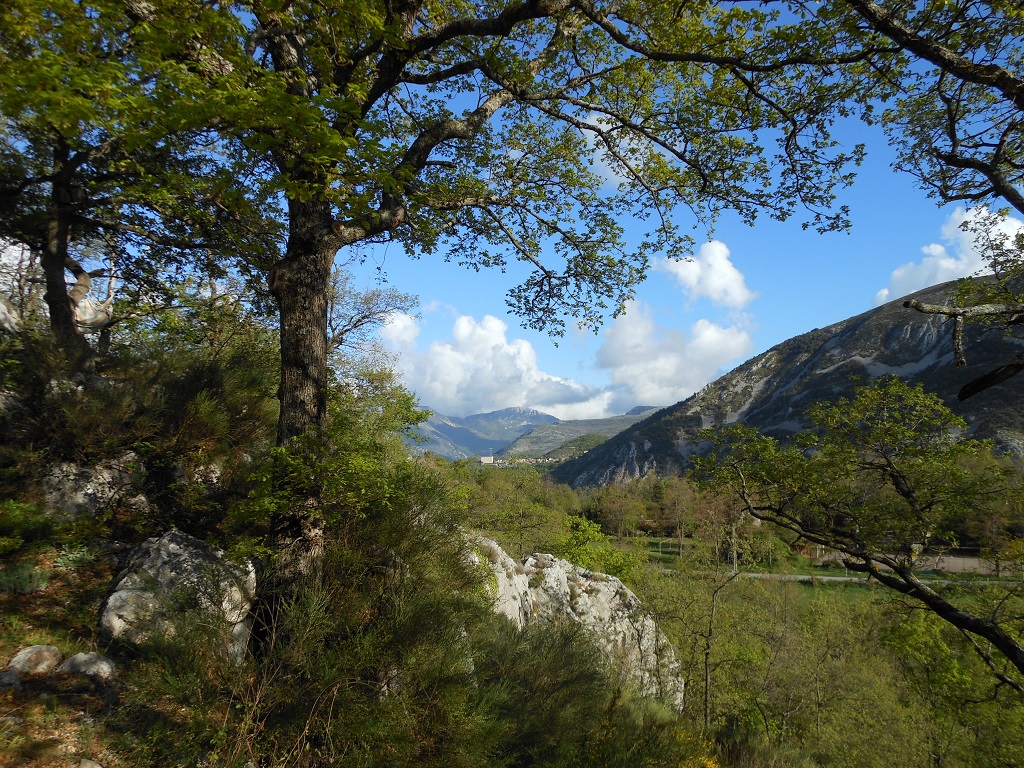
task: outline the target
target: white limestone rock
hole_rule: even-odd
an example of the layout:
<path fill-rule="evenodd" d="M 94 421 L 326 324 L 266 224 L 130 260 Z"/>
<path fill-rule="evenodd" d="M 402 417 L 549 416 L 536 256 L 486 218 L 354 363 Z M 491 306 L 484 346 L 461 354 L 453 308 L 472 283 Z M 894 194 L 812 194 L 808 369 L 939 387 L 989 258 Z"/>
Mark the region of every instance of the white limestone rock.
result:
<path fill-rule="evenodd" d="M 621 666 L 642 694 L 662 696 L 681 707 L 683 696 L 683 683 L 673 649 L 652 618 L 643 612 L 639 599 L 616 577 L 590 571 L 548 554 L 537 553 L 518 562 L 507 555 L 495 541 L 481 538 L 474 542 L 490 569 L 490 585 L 495 601 L 495 611 L 506 616 L 520 629 L 532 621 L 574 621 L 587 630 L 612 662 Z"/>
<path fill-rule="evenodd" d="M 251 624 L 249 613 L 254 600 L 256 581 L 255 569 L 250 561 L 242 565 L 230 562 L 222 552 L 195 538 L 179 531 L 171 531 L 164 535 L 144 541 L 132 555 L 127 566 L 116 579 L 113 591 L 104 603 L 101 613 L 101 625 L 112 637 L 139 644 L 152 635 L 173 633 L 175 620 L 190 611 L 201 610 L 222 624 L 225 646 L 232 658 L 240 658 L 247 648 Z"/>
<path fill-rule="evenodd" d="M 20 319 L 16 311 L 0 296 L 0 330 L 10 334 L 17 334 L 20 330 Z"/>
<path fill-rule="evenodd" d="M 54 465 L 43 482 L 46 511 L 53 516 L 68 519 L 94 515 L 116 506 L 122 506 L 142 515 L 148 511 L 148 501 L 140 491 L 141 475 L 138 458 L 134 453 L 128 452 L 118 459 L 93 466 L 83 466 L 66 462 Z"/>
<path fill-rule="evenodd" d="M 69 674 L 83 675 L 105 683 L 111 682 L 116 677 L 116 665 L 112 660 L 96 652 L 74 654 L 57 668 L 57 672 Z"/>
<path fill-rule="evenodd" d="M 16 653 L 7 666 L 23 674 L 45 674 L 55 670 L 63 660 L 63 654 L 57 647 L 49 645 L 34 645 L 22 649 Z"/>

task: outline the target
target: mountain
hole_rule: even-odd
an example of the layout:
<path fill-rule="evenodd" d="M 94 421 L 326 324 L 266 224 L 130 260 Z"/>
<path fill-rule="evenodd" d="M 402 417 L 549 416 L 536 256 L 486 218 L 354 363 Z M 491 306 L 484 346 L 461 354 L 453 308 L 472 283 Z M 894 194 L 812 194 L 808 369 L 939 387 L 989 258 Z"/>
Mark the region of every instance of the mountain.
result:
<path fill-rule="evenodd" d="M 419 452 L 430 452 L 446 458 L 457 459 L 493 454 L 526 432 L 538 426 L 559 422 L 556 417 L 531 409 L 514 407 L 483 414 L 476 414 L 463 418 L 434 414 L 426 421 L 419 425 L 418 432 L 428 440 L 412 447 Z"/>
<path fill-rule="evenodd" d="M 653 411 L 657 410 L 657 406 L 641 406 L 633 409 L 624 415 L 600 419 L 585 419 L 560 421 L 536 427 L 518 437 L 515 441 L 497 453 L 501 456 L 521 456 L 539 458 L 580 436 L 591 434 L 611 437 L 628 428 Z"/>
<path fill-rule="evenodd" d="M 747 361 L 686 400 L 659 411 L 578 458 L 558 467 L 554 477 L 573 486 L 600 485 L 650 474 L 666 475 L 682 471 L 695 449 L 694 436 L 699 429 L 738 422 L 783 439 L 806 427 L 806 410 L 812 403 L 850 397 L 855 387 L 880 376 L 894 374 L 940 396 L 948 407 L 968 422 L 970 437 L 994 439 L 1001 450 L 1024 455 L 1024 375 L 1018 376 L 960 403 L 955 395 L 963 385 L 1024 352 L 1024 343 L 995 327 L 969 326 L 964 335 L 968 367 L 954 368 L 950 322 L 943 317 L 904 308 L 900 299 L 839 323 L 792 338 Z M 941 304 L 948 300 L 954 284 L 947 283 L 911 295 L 924 302 Z"/>
<path fill-rule="evenodd" d="M 626 429 L 658 407 L 638 406 L 625 415 L 599 419 L 573 420 L 561 421 L 555 417 L 532 409 L 516 407 L 459 418 L 436 413 L 417 427 L 420 434 L 427 438 L 426 442 L 410 445 L 417 452 L 428 452 L 450 459 L 458 459 L 491 455 L 539 458 L 577 437 L 594 434 L 610 437 Z"/>

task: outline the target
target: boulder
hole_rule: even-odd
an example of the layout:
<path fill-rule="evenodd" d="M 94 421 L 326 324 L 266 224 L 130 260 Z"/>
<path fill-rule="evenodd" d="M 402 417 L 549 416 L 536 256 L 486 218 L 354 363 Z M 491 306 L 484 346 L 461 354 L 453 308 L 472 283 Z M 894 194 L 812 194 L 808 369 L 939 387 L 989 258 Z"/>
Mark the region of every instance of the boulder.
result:
<path fill-rule="evenodd" d="M 61 673 L 83 675 L 104 683 L 112 682 L 116 674 L 116 666 L 112 660 L 96 652 L 75 654 L 60 665 L 56 671 Z"/>
<path fill-rule="evenodd" d="M 101 609 L 101 625 L 112 637 L 139 644 L 150 636 L 174 634 L 176 621 L 190 612 L 198 610 L 214 618 L 221 627 L 226 649 L 233 658 L 240 658 L 247 646 L 251 624 L 249 613 L 254 600 L 256 576 L 251 561 L 241 565 L 230 562 L 222 552 L 191 536 L 176 530 L 143 542 L 130 557 L 127 565 L 116 578 L 113 590 Z"/>
<path fill-rule="evenodd" d="M 86 466 L 65 462 L 54 465 L 42 484 L 45 497 L 45 507 L 48 513 L 59 518 L 72 519 L 84 516 L 94 516 L 114 506 L 126 507 L 136 513 L 145 514 L 149 507 L 147 498 L 139 491 L 142 477 L 139 467 L 139 461 L 134 453 L 129 452 L 117 459 L 92 466 Z"/>
<path fill-rule="evenodd" d="M 642 694 L 660 696 L 681 707 L 683 699 L 683 683 L 673 648 L 652 618 L 642 610 L 639 599 L 616 577 L 590 571 L 548 554 L 537 553 L 518 561 L 513 560 L 492 540 L 478 539 L 476 544 L 490 570 L 490 587 L 494 597 L 496 612 L 506 616 L 520 629 L 531 621 L 574 621 L 586 629 L 609 659 L 623 670 Z"/>
<path fill-rule="evenodd" d="M 53 671 L 63 660 L 63 654 L 56 646 L 46 645 L 33 645 L 20 650 L 9 662 L 8 667 L 17 670 L 23 674 L 44 674 Z"/>

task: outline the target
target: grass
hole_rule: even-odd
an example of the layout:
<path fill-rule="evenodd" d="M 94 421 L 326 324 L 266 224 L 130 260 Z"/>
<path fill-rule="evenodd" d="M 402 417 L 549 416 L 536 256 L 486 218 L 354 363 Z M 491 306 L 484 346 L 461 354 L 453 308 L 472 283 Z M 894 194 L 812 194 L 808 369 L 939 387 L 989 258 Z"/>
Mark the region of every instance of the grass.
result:
<path fill-rule="evenodd" d="M 106 746 L 108 739 L 103 721 L 112 704 L 110 693 L 83 676 L 49 675 L 22 675 L 23 690 L 0 691 L 0 768 L 62 768 L 83 758 L 93 759 L 108 768 L 119 765 Z M 111 580 L 112 568 L 102 557 L 81 562 L 72 570 L 56 570 L 53 563 L 61 555 L 57 549 L 43 549 L 19 558 L 17 565 L 24 572 L 42 574 L 37 584 L 41 589 L 0 591 L 0 666 L 4 666 L 17 651 L 30 645 L 54 645 L 67 657 L 81 651 L 104 651 L 95 628 L 99 605 Z"/>

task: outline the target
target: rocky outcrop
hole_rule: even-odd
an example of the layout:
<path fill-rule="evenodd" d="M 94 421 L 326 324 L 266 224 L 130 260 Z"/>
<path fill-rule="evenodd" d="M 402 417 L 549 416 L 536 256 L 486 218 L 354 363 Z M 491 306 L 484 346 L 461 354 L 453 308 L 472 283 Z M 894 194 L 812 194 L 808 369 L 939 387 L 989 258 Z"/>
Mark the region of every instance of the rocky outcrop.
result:
<path fill-rule="evenodd" d="M 58 647 L 47 645 L 32 645 L 19 650 L 11 659 L 6 668 L 0 672 L 0 677 L 10 687 L 21 689 L 21 675 L 38 676 L 53 674 L 76 675 L 87 677 L 97 683 L 106 685 L 112 683 L 116 676 L 116 664 L 109 658 L 96 652 L 80 652 L 65 660 L 62 652 Z M 1 690 L 4 683 L 0 683 Z"/>
<path fill-rule="evenodd" d="M 590 571 L 548 554 L 535 554 L 516 562 L 493 540 L 478 539 L 476 556 L 490 568 L 489 584 L 494 598 L 495 611 L 509 618 L 519 629 L 533 621 L 573 621 L 587 630 L 611 662 L 619 666 L 643 694 L 661 696 L 680 706 L 683 695 L 683 684 L 673 649 L 652 618 L 643 611 L 639 599 L 616 577 Z"/>
<path fill-rule="evenodd" d="M 104 603 L 101 613 L 101 625 L 112 637 L 139 644 L 153 635 L 174 633 L 176 622 L 189 612 L 199 611 L 213 618 L 221 628 L 225 647 L 233 659 L 245 653 L 251 627 L 250 610 L 254 600 L 256 576 L 252 563 L 241 565 L 230 562 L 222 552 L 195 538 L 179 531 L 172 531 L 160 537 L 148 539 L 139 546 L 115 581 L 114 590 Z"/>
<path fill-rule="evenodd" d="M 118 459 L 93 466 L 84 466 L 66 462 L 54 465 L 42 483 L 45 496 L 45 507 L 48 513 L 56 517 L 70 519 L 86 516 L 93 516 L 117 506 L 125 507 L 141 515 L 148 511 L 148 500 L 140 493 L 141 475 L 138 458 L 130 451 Z"/>

